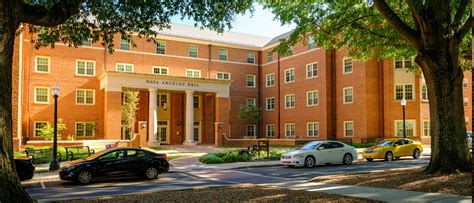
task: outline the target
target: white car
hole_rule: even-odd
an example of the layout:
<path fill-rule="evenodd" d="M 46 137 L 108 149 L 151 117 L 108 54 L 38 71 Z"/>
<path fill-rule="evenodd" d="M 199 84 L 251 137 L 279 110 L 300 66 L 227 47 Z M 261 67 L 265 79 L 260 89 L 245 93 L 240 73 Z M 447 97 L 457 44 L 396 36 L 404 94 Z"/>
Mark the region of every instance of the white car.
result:
<path fill-rule="evenodd" d="M 352 161 L 357 159 L 358 155 L 355 148 L 344 143 L 336 141 L 313 141 L 296 150 L 292 151 L 282 154 L 281 159 L 281 163 L 290 167 L 297 166 L 304 166 L 310 168 L 316 165 L 333 164 L 341 164 L 350 165 Z"/>

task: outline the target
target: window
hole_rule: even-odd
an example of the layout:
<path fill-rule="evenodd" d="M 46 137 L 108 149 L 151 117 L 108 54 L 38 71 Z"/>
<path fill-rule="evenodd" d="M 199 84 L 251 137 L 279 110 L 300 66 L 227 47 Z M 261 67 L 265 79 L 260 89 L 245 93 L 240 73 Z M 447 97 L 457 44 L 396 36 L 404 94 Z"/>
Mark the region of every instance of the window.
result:
<path fill-rule="evenodd" d="M 295 80 L 295 69 L 293 68 L 289 68 L 291 69 L 286 69 L 285 72 L 285 83 L 287 83 L 294 82 Z"/>
<path fill-rule="evenodd" d="M 201 72 L 200 70 L 190 69 L 186 69 L 186 77 L 192 77 L 197 78 L 201 77 Z"/>
<path fill-rule="evenodd" d="M 407 120 L 405 121 L 406 135 L 408 137 L 413 137 L 415 134 L 415 121 L 411 120 Z M 403 120 L 396 120 L 396 126 L 395 131 L 396 129 L 396 136 L 401 137 L 403 137 Z"/>
<path fill-rule="evenodd" d="M 344 104 L 348 104 L 353 103 L 353 88 L 351 87 L 345 87 L 347 88 L 343 88 L 343 102 Z"/>
<path fill-rule="evenodd" d="M 274 110 L 275 104 L 275 98 L 273 97 L 269 97 L 271 98 L 266 98 L 266 110 L 269 111 Z"/>
<path fill-rule="evenodd" d="M 309 36 L 308 43 L 308 47 L 309 49 L 313 49 L 315 47 L 315 43 L 314 38 L 313 36 Z"/>
<path fill-rule="evenodd" d="M 156 44 L 156 53 L 159 54 L 165 54 L 166 52 L 166 43 L 162 41 L 158 41 Z"/>
<path fill-rule="evenodd" d="M 463 104 L 464 102 L 464 106 L 468 106 L 469 102 L 469 99 L 466 97 L 464 97 Z"/>
<path fill-rule="evenodd" d="M 123 72 L 133 72 L 134 70 L 134 66 L 133 64 L 129 64 L 117 63 L 116 66 L 116 71 Z"/>
<path fill-rule="evenodd" d="M 469 125 L 469 117 L 465 117 L 465 124 L 466 126 Z"/>
<path fill-rule="evenodd" d="M 266 136 L 269 137 L 274 137 L 275 135 L 275 125 L 273 124 L 267 124 L 266 127 Z"/>
<path fill-rule="evenodd" d="M 287 56 L 291 56 L 292 54 L 292 48 L 291 48 L 287 50 L 285 55 Z"/>
<path fill-rule="evenodd" d="M 197 58 L 198 56 L 198 46 L 196 45 L 189 45 L 188 48 L 188 56 L 191 57 Z"/>
<path fill-rule="evenodd" d="M 354 72 L 353 71 L 353 63 L 352 58 L 345 58 L 347 59 L 343 59 L 343 69 L 344 67 L 343 72 L 345 74 Z"/>
<path fill-rule="evenodd" d="M 123 50 L 130 50 L 131 48 L 131 43 L 130 39 L 122 38 L 121 37 L 120 44 L 120 49 Z"/>
<path fill-rule="evenodd" d="M 35 71 L 35 72 L 42 73 L 49 73 L 50 71 L 50 57 L 37 56 L 36 58 Z"/>
<path fill-rule="evenodd" d="M 412 66 L 412 59 L 400 58 L 399 59 L 395 59 L 395 63 L 394 67 L 395 69 L 408 68 Z"/>
<path fill-rule="evenodd" d="M 318 91 L 311 91 L 307 92 L 307 106 L 314 106 L 318 105 L 319 101 L 319 95 Z"/>
<path fill-rule="evenodd" d="M 317 63 L 313 63 L 311 64 L 307 64 L 307 71 L 306 78 L 314 78 L 318 76 L 318 65 Z"/>
<path fill-rule="evenodd" d="M 293 123 L 286 123 L 285 126 L 285 136 L 288 137 L 294 137 L 295 135 L 295 124 Z"/>
<path fill-rule="evenodd" d="M 76 63 L 76 75 L 85 76 L 94 76 L 95 74 L 95 61 L 77 60 Z"/>
<path fill-rule="evenodd" d="M 222 72 L 218 72 L 216 75 L 216 79 L 223 80 L 230 80 L 230 73 Z"/>
<path fill-rule="evenodd" d="M 256 77 L 255 75 L 247 75 L 246 78 L 246 85 L 248 88 L 252 88 L 256 87 L 255 81 Z"/>
<path fill-rule="evenodd" d="M 92 46 L 92 39 L 90 38 L 87 39 L 82 41 L 82 46 Z"/>
<path fill-rule="evenodd" d="M 273 73 L 269 73 L 271 74 L 266 74 L 266 87 L 270 87 L 275 85 L 275 74 Z"/>
<path fill-rule="evenodd" d="M 463 88 L 468 88 L 468 79 L 464 78 L 463 81 Z"/>
<path fill-rule="evenodd" d="M 352 121 L 345 121 L 344 124 L 344 136 L 347 137 L 353 137 L 354 135 L 354 122 Z"/>
<path fill-rule="evenodd" d="M 254 53 L 248 53 L 247 56 L 247 63 L 253 63 L 251 64 L 255 63 L 255 58 L 254 60 L 255 56 Z"/>
<path fill-rule="evenodd" d="M 76 104 L 93 105 L 94 105 L 95 90 L 79 89 L 77 90 L 76 91 Z"/>
<path fill-rule="evenodd" d="M 307 123 L 307 136 L 310 137 L 315 137 L 319 136 L 319 123 L 315 122 L 311 122 Z"/>
<path fill-rule="evenodd" d="M 93 137 L 95 133 L 95 123 L 91 122 L 77 122 L 76 125 L 76 136 L 82 136 L 89 137 Z"/>
<path fill-rule="evenodd" d="M 395 99 L 397 100 L 401 100 L 404 98 L 407 100 L 412 100 L 413 98 L 414 93 L 413 90 L 413 85 L 409 84 L 409 85 L 396 84 L 395 87 Z"/>
<path fill-rule="evenodd" d="M 421 88 L 422 96 L 422 100 L 427 101 L 428 101 L 428 95 L 426 82 L 423 81 L 422 84 Z"/>
<path fill-rule="evenodd" d="M 273 59 L 273 53 L 271 52 L 267 52 L 267 62 L 271 62 Z"/>
<path fill-rule="evenodd" d="M 193 96 L 193 108 L 200 108 L 200 97 L 198 96 Z"/>
<path fill-rule="evenodd" d="M 228 55 L 228 53 L 226 49 L 219 49 L 219 60 L 227 61 Z"/>
<path fill-rule="evenodd" d="M 254 125 L 246 125 L 246 136 L 253 137 L 255 137 L 256 133 L 256 126 Z"/>
<path fill-rule="evenodd" d="M 160 75 L 167 75 L 169 74 L 169 70 L 168 67 L 165 67 L 153 66 L 153 74 Z"/>
<path fill-rule="evenodd" d="M 246 105 L 251 106 L 256 106 L 256 99 L 254 98 L 247 98 L 246 101 Z"/>
<path fill-rule="evenodd" d="M 49 102 L 49 88 L 47 87 L 35 87 L 34 103 L 43 104 L 48 104 Z"/>
<path fill-rule="evenodd" d="M 430 121 L 425 120 L 424 122 L 423 120 L 423 136 L 430 136 Z"/>
<path fill-rule="evenodd" d="M 34 137 L 39 137 L 44 136 L 41 134 L 41 130 L 44 126 L 48 125 L 48 122 L 42 121 L 35 121 L 34 124 Z"/>
<path fill-rule="evenodd" d="M 293 94 L 289 95 L 285 95 L 285 108 L 294 108 L 295 106 L 295 95 Z"/>

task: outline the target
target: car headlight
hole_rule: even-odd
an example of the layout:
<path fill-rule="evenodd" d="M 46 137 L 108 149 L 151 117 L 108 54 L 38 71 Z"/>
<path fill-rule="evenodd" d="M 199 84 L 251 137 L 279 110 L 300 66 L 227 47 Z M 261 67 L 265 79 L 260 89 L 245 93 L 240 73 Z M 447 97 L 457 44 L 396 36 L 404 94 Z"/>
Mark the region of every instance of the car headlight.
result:
<path fill-rule="evenodd" d="M 72 166 L 68 166 L 63 168 L 62 170 L 65 171 L 71 171 L 72 170 L 77 166 L 73 165 Z"/>
<path fill-rule="evenodd" d="M 294 158 L 303 158 L 305 156 L 303 155 L 295 155 Z"/>

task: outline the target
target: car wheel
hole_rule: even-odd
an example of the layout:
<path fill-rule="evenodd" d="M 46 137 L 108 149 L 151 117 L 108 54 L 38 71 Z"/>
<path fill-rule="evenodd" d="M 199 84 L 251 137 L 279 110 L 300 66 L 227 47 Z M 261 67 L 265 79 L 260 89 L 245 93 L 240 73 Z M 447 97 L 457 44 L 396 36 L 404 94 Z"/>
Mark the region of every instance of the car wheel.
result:
<path fill-rule="evenodd" d="M 315 161 L 314 157 L 310 156 L 309 156 L 305 158 L 305 167 L 310 168 L 314 167 L 315 165 Z"/>
<path fill-rule="evenodd" d="M 389 151 L 389 152 L 386 153 L 385 158 L 386 161 L 392 161 L 393 159 L 393 153 Z"/>
<path fill-rule="evenodd" d="M 158 174 L 159 174 L 158 170 L 154 167 L 148 167 L 145 171 L 145 178 L 149 179 L 153 179 L 157 178 Z"/>
<path fill-rule="evenodd" d="M 367 161 L 372 162 L 374 160 L 371 158 L 366 158 Z"/>
<path fill-rule="evenodd" d="M 413 157 L 414 159 L 418 159 L 420 157 L 421 153 L 419 149 L 415 149 L 413 153 Z"/>
<path fill-rule="evenodd" d="M 345 165 L 349 165 L 351 164 L 353 160 L 352 155 L 348 154 L 345 154 L 343 158 L 343 164 Z"/>
<path fill-rule="evenodd" d="M 92 175 L 89 171 L 83 170 L 85 171 L 80 171 L 77 176 L 76 181 L 77 182 L 81 184 L 90 184 L 88 183 L 92 182 Z"/>

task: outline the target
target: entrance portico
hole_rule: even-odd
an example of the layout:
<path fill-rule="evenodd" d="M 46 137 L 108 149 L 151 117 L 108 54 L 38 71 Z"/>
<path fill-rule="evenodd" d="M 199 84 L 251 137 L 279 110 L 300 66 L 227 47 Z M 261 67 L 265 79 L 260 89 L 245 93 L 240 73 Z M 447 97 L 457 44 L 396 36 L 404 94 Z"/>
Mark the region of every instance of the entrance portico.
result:
<path fill-rule="evenodd" d="M 141 97 L 140 102 L 140 112 L 147 112 L 147 116 L 139 118 L 137 114 L 137 121 L 143 123 L 147 122 L 147 142 L 148 146 L 154 146 L 162 144 L 178 144 L 193 145 L 202 140 L 208 143 L 210 141 L 216 145 L 222 144 L 222 135 L 228 133 L 229 117 L 229 91 L 230 81 L 200 78 L 181 77 L 160 75 L 106 71 L 100 78 L 101 88 L 107 96 L 112 92 L 120 93 L 125 89 L 131 89 L 140 90 Z M 114 111 L 108 108 L 116 108 L 116 105 L 107 105 L 107 103 L 119 98 L 107 98 L 104 107 L 104 112 L 112 112 L 116 115 L 108 115 L 103 118 L 116 118 L 112 122 L 117 122 L 117 118 L 121 117 L 120 111 Z M 109 119 L 103 119 L 106 127 L 105 132 L 109 138 L 120 137 L 120 134 L 116 135 L 109 135 L 108 132 L 120 132 L 120 129 L 114 129 L 121 125 L 109 124 Z M 147 99 L 145 94 L 149 94 Z M 214 137 L 205 137 L 210 135 Z M 177 143 L 180 139 L 181 143 Z"/>

